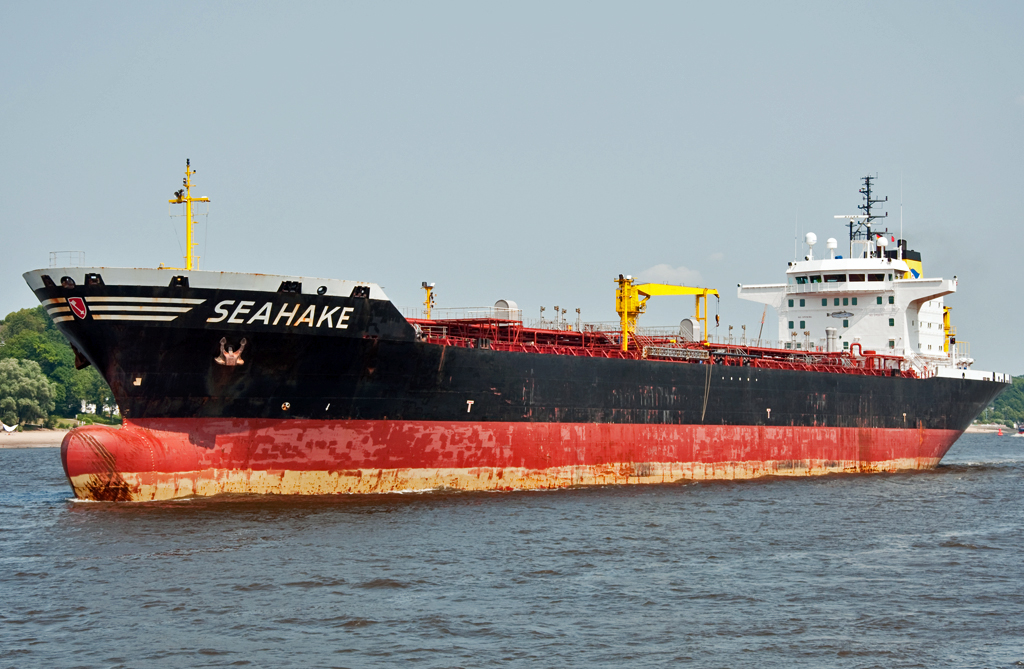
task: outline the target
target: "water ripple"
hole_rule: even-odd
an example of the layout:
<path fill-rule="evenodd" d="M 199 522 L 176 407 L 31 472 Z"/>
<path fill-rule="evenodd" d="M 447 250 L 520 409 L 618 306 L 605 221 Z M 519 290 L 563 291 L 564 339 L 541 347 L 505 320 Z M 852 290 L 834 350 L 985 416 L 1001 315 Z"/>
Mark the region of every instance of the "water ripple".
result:
<path fill-rule="evenodd" d="M 855 667 L 1024 666 L 1020 641 L 1024 602 L 1024 451 L 1015 440 L 968 434 L 936 471 L 874 476 L 836 475 L 813 480 L 786 478 L 512 493 L 420 492 L 399 495 L 266 498 L 241 495 L 135 505 L 69 502 L 66 482 L 53 449 L 0 452 L 0 645 L 4 666 L 161 667 L 290 666 L 590 666 Z"/>

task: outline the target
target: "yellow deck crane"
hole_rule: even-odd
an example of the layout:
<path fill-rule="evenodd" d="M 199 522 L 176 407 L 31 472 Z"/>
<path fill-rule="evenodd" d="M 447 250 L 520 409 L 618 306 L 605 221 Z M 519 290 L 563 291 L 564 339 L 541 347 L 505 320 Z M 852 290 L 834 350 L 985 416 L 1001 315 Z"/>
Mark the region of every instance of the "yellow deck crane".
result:
<path fill-rule="evenodd" d="M 943 349 L 945 353 L 949 354 L 951 349 L 951 345 L 955 345 L 956 341 L 956 328 L 951 325 L 951 314 L 952 308 L 944 306 L 943 309 L 943 318 L 944 344 Z"/>
<path fill-rule="evenodd" d="M 707 299 L 709 295 L 719 296 L 718 290 L 713 289 L 651 283 L 635 284 L 633 277 L 620 275 L 616 281 L 618 285 L 616 292 L 616 310 L 620 317 L 621 327 L 621 349 L 627 352 L 630 333 L 636 335 L 637 322 L 639 315 L 645 312 L 647 300 L 653 296 L 695 295 L 696 320 L 703 323 L 703 340 L 707 341 Z"/>

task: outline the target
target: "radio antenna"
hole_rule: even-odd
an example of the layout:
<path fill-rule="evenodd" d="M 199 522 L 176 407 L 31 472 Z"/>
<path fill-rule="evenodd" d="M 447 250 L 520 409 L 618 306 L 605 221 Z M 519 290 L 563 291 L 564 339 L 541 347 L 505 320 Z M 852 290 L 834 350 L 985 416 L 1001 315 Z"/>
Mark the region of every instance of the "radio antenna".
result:
<path fill-rule="evenodd" d="M 797 261 L 798 253 L 798 235 L 799 215 L 799 211 L 797 210 L 795 218 L 794 229 L 794 250 L 793 259 Z"/>
<path fill-rule="evenodd" d="M 901 170 L 900 204 L 900 241 L 898 247 L 898 257 L 901 261 L 903 258 L 903 239 L 904 241 L 903 232 L 903 175 Z"/>

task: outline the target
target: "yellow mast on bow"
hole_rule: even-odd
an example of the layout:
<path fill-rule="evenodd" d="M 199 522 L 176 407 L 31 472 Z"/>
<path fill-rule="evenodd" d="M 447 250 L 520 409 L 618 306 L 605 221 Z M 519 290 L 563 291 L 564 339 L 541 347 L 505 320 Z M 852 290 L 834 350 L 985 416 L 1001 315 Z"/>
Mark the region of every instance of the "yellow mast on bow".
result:
<path fill-rule="evenodd" d="M 197 244 L 194 240 L 194 228 L 195 222 L 193 218 L 192 203 L 197 202 L 210 202 L 209 197 L 195 197 L 191 196 L 192 176 L 197 172 L 190 167 L 190 159 L 187 158 L 185 176 L 183 180 L 183 188 L 174 193 L 175 198 L 168 201 L 172 204 L 185 204 L 186 230 L 186 254 L 184 258 L 186 262 L 184 269 L 189 270 L 195 269 L 196 262 L 199 258 L 194 252 L 194 248 Z"/>

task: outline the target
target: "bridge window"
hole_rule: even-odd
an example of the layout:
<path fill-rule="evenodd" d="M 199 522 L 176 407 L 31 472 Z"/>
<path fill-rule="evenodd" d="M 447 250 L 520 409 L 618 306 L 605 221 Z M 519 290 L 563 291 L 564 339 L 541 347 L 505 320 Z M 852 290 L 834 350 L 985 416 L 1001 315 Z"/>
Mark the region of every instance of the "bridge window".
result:
<path fill-rule="evenodd" d="M 795 279 L 797 285 L 803 285 L 808 283 L 808 277 L 806 276 L 796 276 Z"/>
<path fill-rule="evenodd" d="M 854 282 L 861 282 L 865 281 L 865 274 L 849 274 L 849 281 Z"/>
<path fill-rule="evenodd" d="M 884 281 L 885 277 L 885 274 L 868 274 L 868 281 Z"/>
<path fill-rule="evenodd" d="M 826 283 L 842 282 L 846 281 L 846 274 L 834 274 L 832 275 L 825 275 L 824 279 Z"/>
<path fill-rule="evenodd" d="M 814 284 L 815 283 L 821 283 L 821 276 L 819 275 L 812 275 L 808 277 L 810 281 L 810 283 Z"/>

